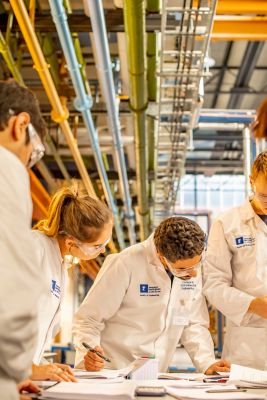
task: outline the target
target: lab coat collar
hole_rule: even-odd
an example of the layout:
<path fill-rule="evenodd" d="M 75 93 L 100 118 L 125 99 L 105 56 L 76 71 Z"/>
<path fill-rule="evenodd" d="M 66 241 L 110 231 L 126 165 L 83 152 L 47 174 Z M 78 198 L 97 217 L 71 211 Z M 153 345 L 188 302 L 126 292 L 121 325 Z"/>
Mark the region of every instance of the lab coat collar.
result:
<path fill-rule="evenodd" d="M 159 258 L 157 254 L 156 248 L 154 242 L 154 231 L 143 243 L 143 244 L 145 247 L 146 251 L 146 255 L 148 263 L 158 267 L 164 270 L 166 270 L 165 269 Z"/>

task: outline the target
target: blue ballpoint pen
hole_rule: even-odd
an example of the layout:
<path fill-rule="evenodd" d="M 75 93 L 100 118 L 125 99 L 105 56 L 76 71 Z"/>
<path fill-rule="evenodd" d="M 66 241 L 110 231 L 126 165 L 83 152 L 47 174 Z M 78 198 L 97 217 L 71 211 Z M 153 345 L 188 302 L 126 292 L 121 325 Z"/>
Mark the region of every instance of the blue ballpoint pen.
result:
<path fill-rule="evenodd" d="M 83 342 L 82 341 L 82 345 L 88 350 L 98 355 L 99 357 L 108 362 L 111 362 L 111 360 L 103 355 L 99 352 L 97 351 L 89 345 L 87 343 Z"/>

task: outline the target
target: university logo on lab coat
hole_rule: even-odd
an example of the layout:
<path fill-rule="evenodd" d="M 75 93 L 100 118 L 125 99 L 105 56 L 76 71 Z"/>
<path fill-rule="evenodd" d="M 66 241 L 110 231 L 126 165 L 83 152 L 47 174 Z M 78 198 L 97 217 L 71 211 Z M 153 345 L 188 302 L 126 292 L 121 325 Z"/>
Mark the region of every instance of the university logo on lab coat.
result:
<path fill-rule="evenodd" d="M 255 238 L 248 236 L 238 236 L 240 237 L 235 237 L 235 244 L 237 248 L 249 246 L 253 246 L 255 243 Z"/>
<path fill-rule="evenodd" d="M 159 296 L 160 291 L 161 293 L 161 288 L 158 286 L 151 286 L 147 284 L 140 284 L 139 286 L 139 290 L 140 296 Z"/>
<path fill-rule="evenodd" d="M 60 297 L 60 293 L 61 291 L 60 287 L 57 283 L 55 279 L 54 281 L 52 278 L 51 283 L 51 292 L 54 296 L 58 298 Z"/>

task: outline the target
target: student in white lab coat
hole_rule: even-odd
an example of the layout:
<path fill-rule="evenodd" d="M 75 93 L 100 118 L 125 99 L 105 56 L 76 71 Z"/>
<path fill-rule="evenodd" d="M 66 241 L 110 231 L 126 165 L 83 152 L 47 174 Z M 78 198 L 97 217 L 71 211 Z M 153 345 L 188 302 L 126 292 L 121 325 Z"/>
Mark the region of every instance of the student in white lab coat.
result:
<path fill-rule="evenodd" d="M 35 348 L 37 336 L 37 311 L 36 304 L 43 289 L 36 255 L 32 246 L 31 231 L 32 205 L 30 194 L 29 178 L 26 167 L 30 166 L 43 155 L 44 149 L 41 140 L 45 135 L 45 124 L 41 116 L 36 98 L 29 90 L 21 86 L 14 81 L 0 81 L 0 88 L 0 243 L 0 394 L 1 400 L 10 400 L 17 399 L 19 395 L 16 384 L 28 376 Z M 20 386 L 25 388 L 25 383 Z"/>
<path fill-rule="evenodd" d="M 93 259 L 105 251 L 105 247 L 112 237 L 113 217 L 109 209 L 99 200 L 90 197 L 85 191 L 80 189 L 76 181 L 72 186 L 61 188 L 53 197 L 48 210 L 48 217 L 38 223 L 32 233 L 35 246 L 37 250 L 42 272 L 42 277 L 46 285 L 46 292 L 39 301 L 39 335 L 36 353 L 33 359 L 33 379 L 40 379 L 63 380 L 68 381 L 74 379 L 71 369 L 67 365 L 57 364 L 42 364 L 42 356 L 44 349 L 51 345 L 52 340 L 59 328 L 61 305 L 65 290 L 68 264 L 63 260 L 65 256 L 72 256 L 84 260 Z"/>
<path fill-rule="evenodd" d="M 207 254 L 204 271 L 205 275 L 204 291 L 209 301 L 228 318 L 223 350 L 223 356 L 231 362 L 260 369 L 267 369 L 267 225 L 267 151 L 259 154 L 254 162 L 250 179 L 253 195 L 242 205 L 229 210 L 218 217 L 212 225 L 209 237 Z"/>
<path fill-rule="evenodd" d="M 85 342 L 111 359 L 111 364 L 106 365 L 115 368 L 123 368 L 137 357 L 146 356 L 154 356 L 159 359 L 159 369 L 166 372 L 179 341 L 184 345 L 198 370 L 208 373 L 229 370 L 229 364 L 223 361 L 215 362 L 213 343 L 209 331 L 209 318 L 205 300 L 202 294 L 202 286 L 201 269 L 205 235 L 195 222 L 185 218 L 174 217 L 163 221 L 147 240 L 123 250 L 120 254 L 108 255 L 90 291 L 77 312 L 74 327 L 76 350 L 76 367 L 84 367 L 88 370 L 98 370 L 104 367 L 103 360 L 93 352 L 84 350 L 82 342 Z"/>

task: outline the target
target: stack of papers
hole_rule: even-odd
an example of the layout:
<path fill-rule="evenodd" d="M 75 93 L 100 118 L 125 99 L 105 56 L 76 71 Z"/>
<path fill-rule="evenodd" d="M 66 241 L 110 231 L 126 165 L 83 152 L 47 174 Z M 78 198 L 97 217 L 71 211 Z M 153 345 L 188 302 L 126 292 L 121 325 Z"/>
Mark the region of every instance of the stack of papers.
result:
<path fill-rule="evenodd" d="M 233 383 L 238 386 L 241 387 L 262 388 L 267 387 L 267 371 L 264 371 L 238 365 L 234 364 L 232 364 L 230 373 L 229 382 Z"/>
<path fill-rule="evenodd" d="M 118 384 L 113 384 L 108 386 L 104 384 L 99 383 L 99 384 L 77 383 L 69 382 L 60 382 L 54 386 L 42 392 L 42 398 L 45 399 L 80 400 L 109 400 L 113 399 L 120 400 L 131 400 L 135 398 L 135 384 L 130 381 L 126 381 Z"/>

